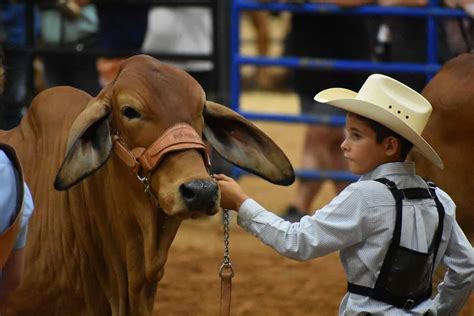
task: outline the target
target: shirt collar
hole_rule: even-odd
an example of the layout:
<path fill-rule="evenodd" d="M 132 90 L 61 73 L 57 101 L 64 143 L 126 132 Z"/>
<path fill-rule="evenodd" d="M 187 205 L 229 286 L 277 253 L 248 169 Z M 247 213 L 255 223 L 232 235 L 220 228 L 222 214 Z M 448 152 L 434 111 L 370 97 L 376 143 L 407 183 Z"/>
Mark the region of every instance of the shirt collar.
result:
<path fill-rule="evenodd" d="M 385 177 L 389 175 L 395 175 L 393 174 L 402 175 L 414 175 L 416 174 L 414 162 L 393 162 L 391 163 L 387 163 L 380 165 L 371 171 L 365 174 L 360 177 L 359 181 L 367 180 L 371 180 Z"/>

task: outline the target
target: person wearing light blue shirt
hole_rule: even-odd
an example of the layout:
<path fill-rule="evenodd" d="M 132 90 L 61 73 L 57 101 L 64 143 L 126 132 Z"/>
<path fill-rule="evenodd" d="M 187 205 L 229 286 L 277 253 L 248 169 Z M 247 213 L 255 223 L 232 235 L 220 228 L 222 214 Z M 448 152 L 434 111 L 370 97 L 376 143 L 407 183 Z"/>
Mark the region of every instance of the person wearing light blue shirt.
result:
<path fill-rule="evenodd" d="M 28 222 L 33 210 L 33 201 L 27 185 L 23 182 L 23 201 L 17 197 L 18 191 L 19 172 L 5 151 L 0 149 L 0 254 L 6 251 L 10 251 L 8 245 L 1 243 L 6 233 L 12 226 L 17 216 L 21 216 L 19 219 L 19 229 L 14 241 L 11 252 L 5 255 L 7 259 L 3 267 L 0 265 L 0 311 L 1 313 L 7 295 L 17 287 L 20 281 L 24 267 L 24 249 L 26 242 L 28 227 Z M 20 207 L 22 204 L 22 212 Z"/>
<path fill-rule="evenodd" d="M 474 250 L 456 220 L 455 213 L 456 207 L 449 195 L 434 184 L 416 175 L 414 163 L 405 161 L 409 152 L 413 148 L 439 168 L 444 168 L 443 161 L 421 135 L 432 112 L 431 104 L 420 94 L 403 84 L 387 76 L 376 74 L 369 76 L 358 93 L 341 87 L 323 90 L 315 96 L 315 100 L 348 111 L 345 129 L 345 139 L 340 146 L 352 173 L 360 175 L 360 179 L 347 187 L 328 204 L 313 214 L 302 217 L 299 222 L 291 223 L 266 210 L 246 194 L 234 180 L 224 175 L 215 175 L 221 190 L 221 207 L 238 211 L 238 225 L 284 256 L 297 260 L 309 260 L 338 250 L 348 283 L 348 290 L 340 304 L 339 315 L 455 315 L 460 311 L 472 292 L 474 281 Z M 448 269 L 439 287 L 436 296 L 432 297 L 432 275 L 441 263 Z"/>

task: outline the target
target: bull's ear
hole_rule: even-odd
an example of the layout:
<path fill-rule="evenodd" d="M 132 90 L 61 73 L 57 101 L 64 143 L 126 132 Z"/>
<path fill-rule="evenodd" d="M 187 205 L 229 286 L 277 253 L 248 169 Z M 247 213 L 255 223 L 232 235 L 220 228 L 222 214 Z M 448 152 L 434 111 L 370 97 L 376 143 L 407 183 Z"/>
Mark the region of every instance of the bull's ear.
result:
<path fill-rule="evenodd" d="M 107 97 L 105 97 L 101 94 L 92 100 L 78 116 L 72 125 L 68 140 L 66 154 L 55 180 L 54 187 L 58 190 L 65 190 L 92 174 L 104 164 L 110 155 L 112 147 L 112 141 L 110 131 L 110 117 L 111 109 Z"/>
<path fill-rule="evenodd" d="M 249 121 L 234 111 L 222 105 L 207 101 L 203 113 L 205 122 L 204 135 L 212 147 L 225 159 L 243 169 L 256 174 L 273 183 L 283 185 L 289 185 L 293 183 L 295 179 L 293 167 L 284 152 L 262 131 Z"/>

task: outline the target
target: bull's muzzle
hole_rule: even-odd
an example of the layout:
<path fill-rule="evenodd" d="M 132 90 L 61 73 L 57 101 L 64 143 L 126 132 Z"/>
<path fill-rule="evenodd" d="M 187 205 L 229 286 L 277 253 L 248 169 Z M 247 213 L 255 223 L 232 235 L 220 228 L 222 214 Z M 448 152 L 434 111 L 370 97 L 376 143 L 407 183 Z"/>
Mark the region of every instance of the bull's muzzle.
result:
<path fill-rule="evenodd" d="M 180 185 L 179 190 L 183 200 L 188 209 L 192 212 L 197 212 L 206 213 L 210 215 L 215 213 L 216 208 L 216 204 L 218 200 L 218 192 L 219 192 L 217 183 L 211 179 L 200 179 L 198 180 L 193 180 L 184 184 Z"/>

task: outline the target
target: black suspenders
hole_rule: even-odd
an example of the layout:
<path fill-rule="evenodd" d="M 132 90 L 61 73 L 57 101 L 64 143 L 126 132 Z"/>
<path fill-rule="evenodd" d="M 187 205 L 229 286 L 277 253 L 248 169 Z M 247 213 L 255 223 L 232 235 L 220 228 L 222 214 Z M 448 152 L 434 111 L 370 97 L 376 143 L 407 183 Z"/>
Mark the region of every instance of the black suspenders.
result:
<path fill-rule="evenodd" d="M 374 288 L 371 288 L 351 283 L 348 283 L 348 292 L 371 297 L 372 298 L 403 309 L 408 310 L 414 307 L 429 298 L 432 292 L 431 281 L 437 254 L 443 231 L 444 213 L 444 208 L 437 196 L 435 191 L 437 186 L 433 183 L 427 180 L 428 189 L 424 188 L 411 188 L 399 190 L 393 182 L 384 178 L 374 180 L 386 185 L 390 190 L 396 201 L 396 220 L 391 243 L 386 255 L 376 282 Z M 400 242 L 403 212 L 403 199 L 434 199 L 437 208 L 439 221 L 433 240 L 428 249 L 428 253 L 423 253 L 400 246 Z"/>

